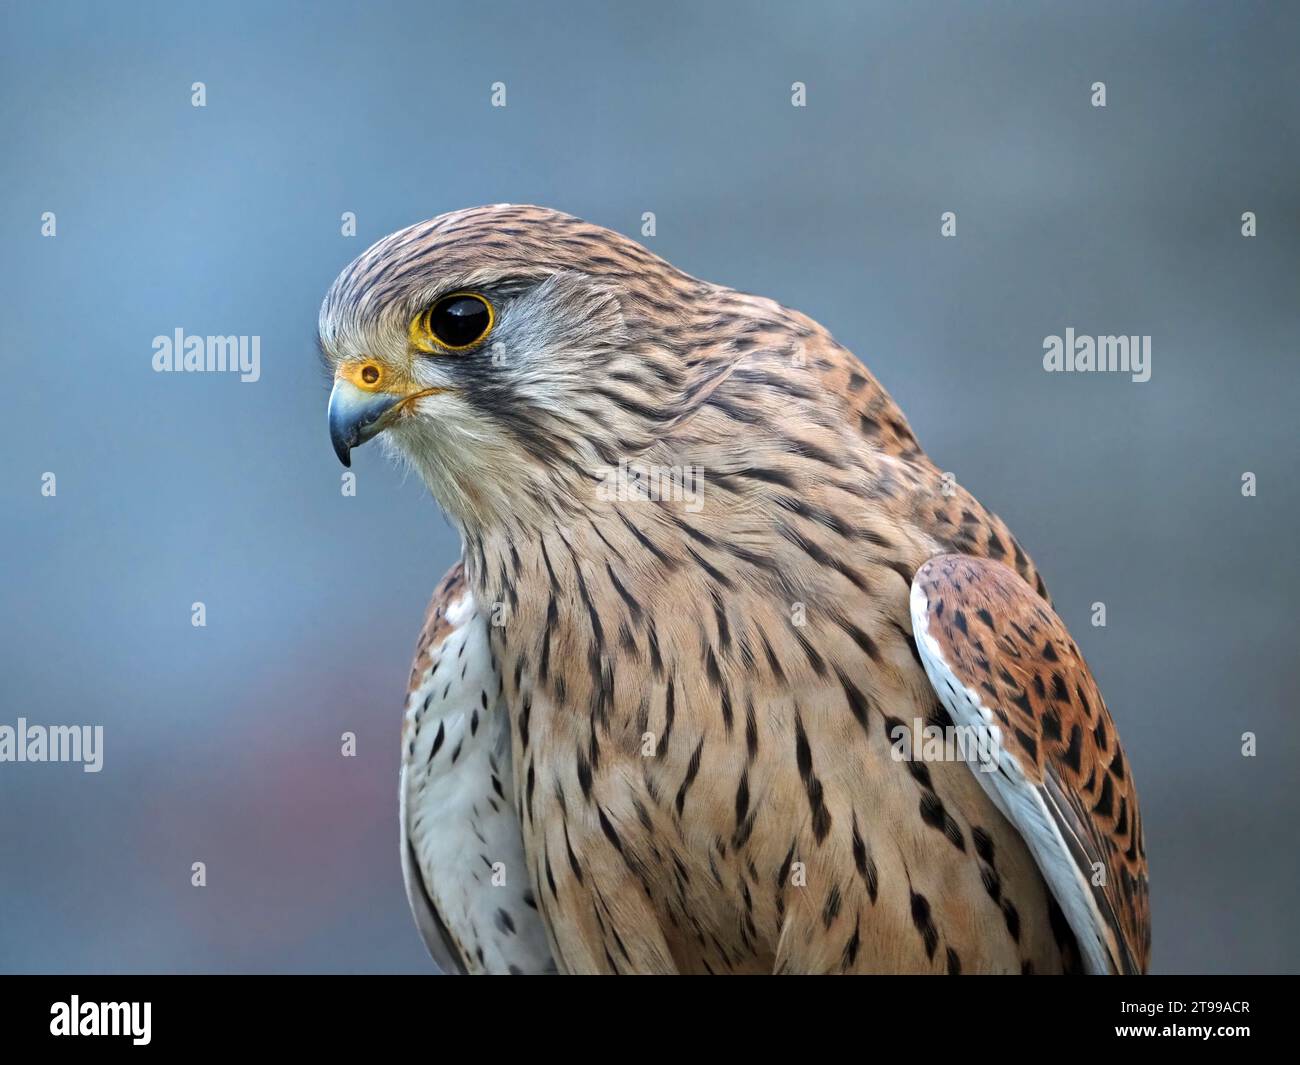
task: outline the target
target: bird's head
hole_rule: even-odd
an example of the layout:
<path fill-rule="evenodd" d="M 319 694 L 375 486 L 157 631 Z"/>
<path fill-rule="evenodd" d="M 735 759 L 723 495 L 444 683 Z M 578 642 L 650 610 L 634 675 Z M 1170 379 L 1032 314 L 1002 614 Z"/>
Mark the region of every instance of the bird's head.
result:
<path fill-rule="evenodd" d="M 335 452 L 346 466 L 354 447 L 376 436 L 416 468 L 442 504 L 462 525 L 517 517 L 538 506 L 554 511 L 600 466 L 612 464 L 653 440 L 662 415 L 683 389 L 683 338 L 708 286 L 688 277 L 626 237 L 566 215 L 537 207 L 502 205 L 450 213 L 392 234 L 372 246 L 338 276 L 322 304 L 319 329 L 322 352 L 333 380 L 328 423 Z"/>

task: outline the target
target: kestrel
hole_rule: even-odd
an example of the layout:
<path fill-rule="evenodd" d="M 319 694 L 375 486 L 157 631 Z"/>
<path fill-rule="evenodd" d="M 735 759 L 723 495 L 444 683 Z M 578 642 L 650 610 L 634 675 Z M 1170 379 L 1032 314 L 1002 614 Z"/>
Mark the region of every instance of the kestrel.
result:
<path fill-rule="evenodd" d="M 1005 525 L 930 462 L 897 406 L 864 366 L 814 321 L 775 302 L 692 278 L 622 235 L 544 208 L 502 205 L 450 213 L 383 238 L 341 273 L 321 306 L 320 341 L 334 384 L 328 411 L 333 444 L 345 466 L 352 448 L 376 435 L 419 473 L 463 537 L 463 557 L 436 589 L 412 672 L 403 732 L 401 816 L 407 891 L 421 932 L 444 969 L 471 972 L 668 973 L 1143 973 L 1150 953 L 1146 861 L 1134 778 L 1104 700 L 1028 556 Z"/>

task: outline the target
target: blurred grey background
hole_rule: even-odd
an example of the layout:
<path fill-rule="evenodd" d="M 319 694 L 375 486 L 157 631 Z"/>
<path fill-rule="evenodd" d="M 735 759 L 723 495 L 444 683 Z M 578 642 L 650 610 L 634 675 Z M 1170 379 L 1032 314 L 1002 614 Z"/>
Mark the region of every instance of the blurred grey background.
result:
<path fill-rule="evenodd" d="M 1300 8 L 1292 4 L 928 4 L 496 3 L 4 4 L 0 32 L 0 336 L 5 368 L 0 723 L 103 724 L 105 769 L 89 775 L 74 765 L 0 764 L 0 969 L 35 971 L 429 971 L 401 889 L 397 842 L 398 731 L 408 667 L 427 596 L 459 547 L 423 486 L 362 449 L 357 497 L 344 499 L 324 420 L 327 391 L 313 344 L 318 301 L 341 266 L 388 231 L 453 208 L 503 201 L 548 204 L 638 237 L 643 211 L 658 215 L 651 248 L 690 273 L 776 298 L 819 319 L 868 364 L 903 406 L 930 455 L 1006 519 L 1035 558 L 1110 701 L 1140 783 L 1150 859 L 1156 971 L 1296 971 L 1300 940 L 1296 689 L 1300 236 Z M 1066 329 L 1153 336 L 1153 379 L 1043 373 L 1042 338 Z M 174 331 L 261 335 L 262 379 L 152 372 L 152 337 Z M 957 212 L 957 238 L 940 238 L 940 213 Z M 357 733 L 358 757 L 340 757 L 341 732 Z M 190 887 L 191 862 L 207 863 L 208 887 Z M 492 82 L 506 82 L 508 107 L 489 107 Z M 790 106 L 791 82 L 807 83 L 807 108 Z M 1107 108 L 1090 106 L 1092 82 L 1107 83 Z M 190 626 L 191 602 L 206 603 L 207 628 Z M 342 212 L 357 213 L 357 237 L 340 236 Z M 1242 498 L 1242 472 L 1258 475 L 1258 497 Z M 207 83 L 207 107 L 191 107 L 192 82 Z M 57 238 L 40 236 L 44 211 L 57 213 Z M 1240 235 L 1246 210 L 1258 214 L 1258 237 Z M 41 497 L 43 472 L 57 473 L 57 497 Z M 1095 601 L 1107 604 L 1106 628 L 1088 622 Z M 1257 757 L 1241 757 L 1246 731 L 1258 735 Z"/>

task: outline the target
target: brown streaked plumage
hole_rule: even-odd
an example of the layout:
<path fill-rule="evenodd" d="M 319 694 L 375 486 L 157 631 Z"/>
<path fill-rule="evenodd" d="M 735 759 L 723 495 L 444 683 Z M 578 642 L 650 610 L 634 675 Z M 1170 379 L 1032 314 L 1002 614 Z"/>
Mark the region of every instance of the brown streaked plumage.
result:
<path fill-rule="evenodd" d="M 1010 530 L 928 460 L 897 407 L 868 371 L 818 324 L 773 302 L 688 277 L 625 237 L 544 208 L 500 206 L 453 213 L 384 238 L 342 273 L 321 308 L 322 349 L 337 380 L 330 421 L 340 456 L 374 434 L 417 469 L 464 536 L 464 585 L 453 638 L 437 617 L 414 670 L 403 791 L 404 827 L 421 826 L 407 857 L 423 874 L 409 883 L 417 913 L 434 906 L 463 959 L 483 943 L 544 933 L 556 966 L 567 972 L 1055 972 L 1094 968 L 1102 939 L 1117 970 L 1146 967 L 1146 878 L 1136 800 L 1115 733 L 1090 677 L 1048 606 L 1043 582 Z M 964 758 L 900 758 L 901 737 L 964 724 L 966 681 L 990 648 L 939 635 L 917 647 L 913 579 L 929 560 L 950 554 L 983 560 L 980 587 L 938 588 L 943 563 L 916 581 L 924 608 L 935 592 L 989 611 L 995 626 L 1025 625 L 1031 615 L 1089 705 L 1030 706 L 1041 736 L 1035 761 L 1011 738 L 1000 749 L 1000 774 L 1036 787 L 995 793 Z M 445 671 L 453 643 L 485 706 L 509 726 L 480 776 L 468 778 L 431 722 L 467 719 L 467 696 Z M 455 292 L 479 293 L 495 310 L 490 333 L 455 353 L 415 347 L 412 323 Z M 519 849 L 506 874 L 526 878 L 530 901 L 499 915 L 468 868 L 493 857 L 445 845 L 487 806 L 492 825 L 472 851 Z M 1112 876 L 1099 893 L 1075 891 L 1025 796 L 1043 794 L 1063 829 Z M 1015 642 L 1017 686 L 1055 675 Z M 1092 729 L 1075 774 L 1068 742 L 1074 724 Z M 1067 739 L 1067 771 L 1054 765 L 1057 721 Z M 1106 780 L 1129 823 L 1105 813 Z M 988 696 L 990 715 L 1023 713 Z M 513 776 L 510 789 L 490 787 L 491 772 Z M 465 968 L 508 971 L 510 963 L 478 961 Z M 531 951 L 523 970 L 548 964 Z M 442 897 L 466 901 L 444 914 Z"/>

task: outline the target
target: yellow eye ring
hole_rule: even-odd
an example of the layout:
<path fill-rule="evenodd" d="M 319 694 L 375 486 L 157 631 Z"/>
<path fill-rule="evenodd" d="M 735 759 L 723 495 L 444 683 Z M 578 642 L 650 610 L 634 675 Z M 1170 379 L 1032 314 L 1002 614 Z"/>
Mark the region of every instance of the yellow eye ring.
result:
<path fill-rule="evenodd" d="M 488 336 L 495 324 L 495 311 L 490 301 L 479 293 L 460 290 L 441 297 L 431 306 L 413 319 L 408 328 L 409 339 L 416 349 L 428 353 L 465 351 L 479 344 Z"/>

